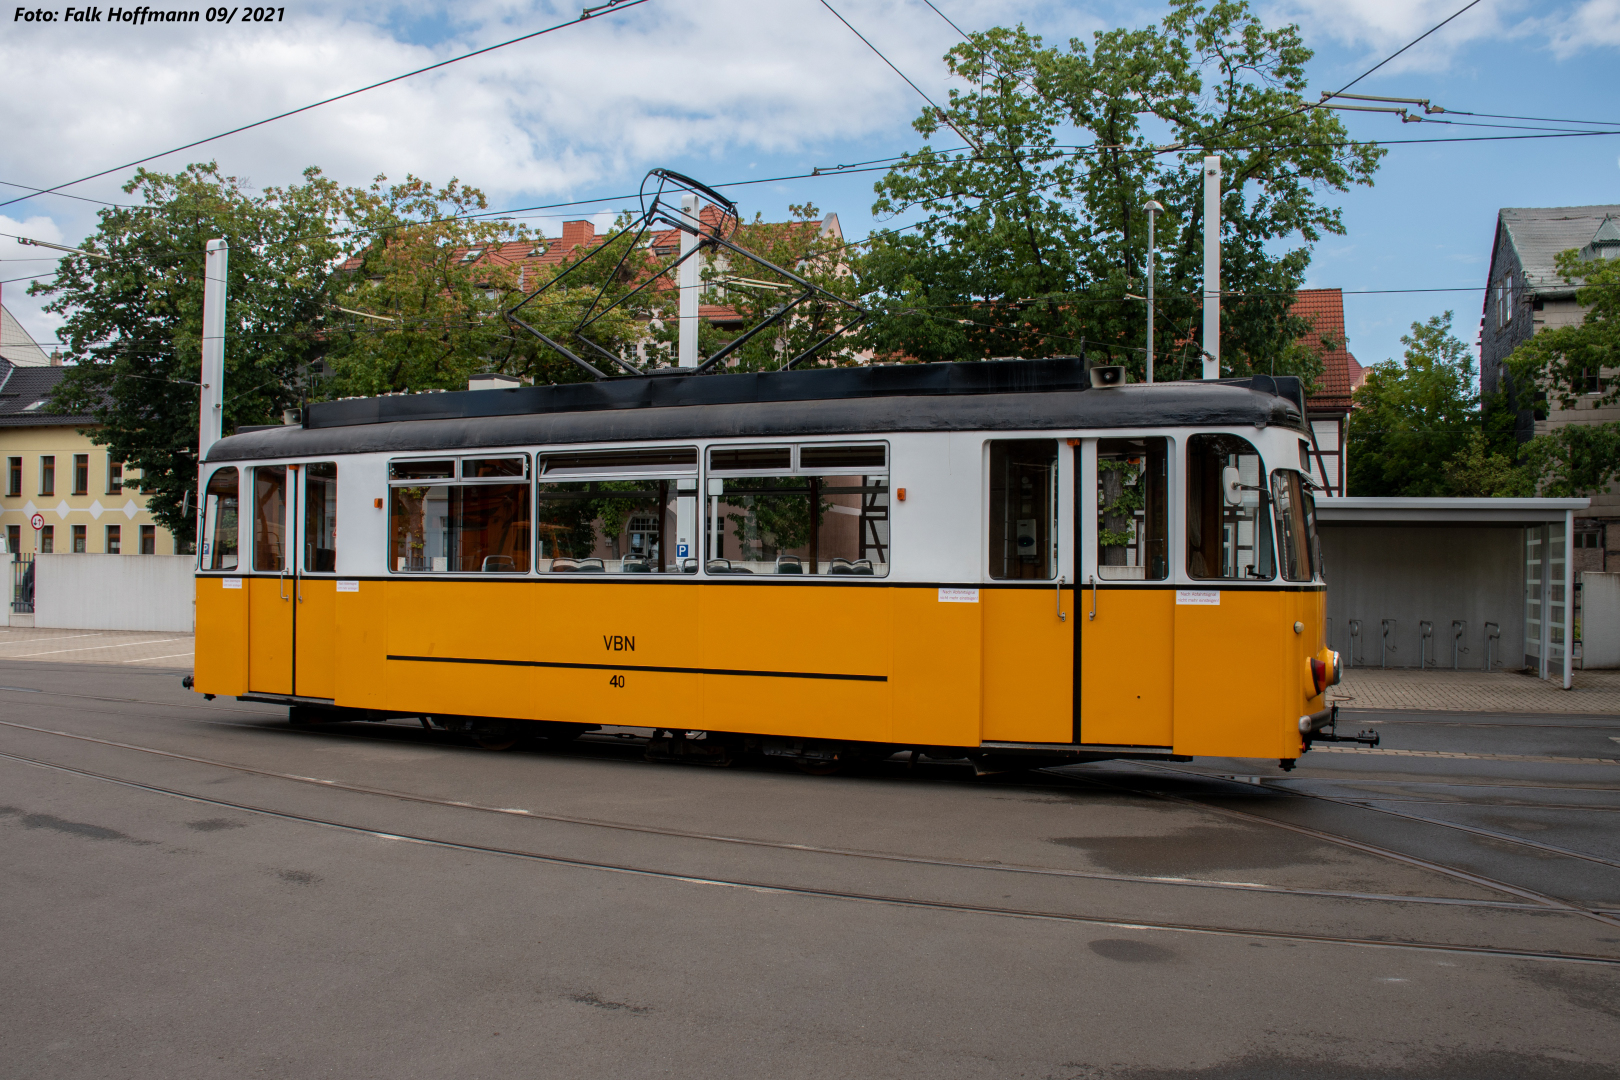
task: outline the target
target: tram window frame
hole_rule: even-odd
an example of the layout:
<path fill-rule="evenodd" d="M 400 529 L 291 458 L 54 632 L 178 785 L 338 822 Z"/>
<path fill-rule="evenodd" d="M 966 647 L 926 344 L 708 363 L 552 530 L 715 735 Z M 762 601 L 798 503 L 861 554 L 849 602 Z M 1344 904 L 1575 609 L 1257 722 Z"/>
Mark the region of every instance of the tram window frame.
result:
<path fill-rule="evenodd" d="M 249 471 L 251 490 L 251 512 L 249 516 L 251 543 L 251 572 L 284 574 L 288 568 L 289 485 L 293 474 L 288 464 L 257 465 Z M 277 507 L 271 500 L 276 487 L 280 490 L 279 521 L 266 511 Z"/>
<path fill-rule="evenodd" d="M 525 452 L 489 451 L 464 454 L 402 457 L 388 460 L 387 573 L 404 577 L 430 577 L 461 574 L 527 576 L 532 570 L 534 525 L 534 488 L 531 469 L 532 456 Z M 468 558 L 463 548 L 467 535 L 482 535 L 486 528 L 468 529 L 469 502 L 480 488 L 514 488 L 520 505 L 502 526 L 506 530 L 516 529 L 518 536 L 498 554 L 490 554 L 481 547 L 472 556 L 480 565 L 470 568 L 450 565 Z M 398 555 L 401 544 L 410 544 L 412 535 L 419 535 L 421 551 L 428 551 L 426 491 L 445 488 L 442 533 L 443 556 L 424 555 L 419 559 Z M 420 490 L 418 513 L 408 511 L 404 490 Z M 409 519 L 420 516 L 423 520 L 419 534 L 409 532 Z M 407 561 L 424 562 L 424 566 L 406 566 Z M 489 508 L 475 502 L 479 512 Z"/>
<path fill-rule="evenodd" d="M 1169 578 L 1170 457 L 1173 451 L 1171 440 L 1166 436 L 1102 437 L 1096 443 L 1096 574 L 1098 581 L 1163 581 Z M 1108 539 L 1118 539 L 1120 543 L 1104 544 Z"/>
<path fill-rule="evenodd" d="M 1309 484 L 1300 472 L 1279 468 L 1272 473 L 1272 498 L 1279 566 L 1283 579 L 1292 582 L 1312 582 L 1321 575 L 1321 555 L 1315 503 Z"/>
<path fill-rule="evenodd" d="M 1058 578 L 1060 559 L 1059 540 L 1060 440 L 1053 438 L 987 440 L 986 447 L 986 572 L 992 581 L 1050 581 Z M 1045 470 L 1044 491 L 1034 492 L 1029 500 L 1018 500 L 1018 508 L 1009 515 L 1008 491 L 1013 468 Z M 1046 572 L 1041 574 L 1038 560 L 1044 550 Z M 1028 512 L 1037 516 L 1025 516 L 1024 502 L 1030 503 Z M 1032 555 L 1020 554 L 1024 547 L 1031 548 Z M 1021 455 L 1031 460 L 1008 460 Z M 1025 476 L 1019 475 L 1019 490 Z M 1021 572 L 1026 568 L 1035 572 L 1028 574 Z M 1044 460 L 1032 460 L 1037 454 Z"/>
<path fill-rule="evenodd" d="M 205 486 L 203 541 L 199 548 L 199 570 L 206 572 L 241 572 L 240 538 L 241 534 L 240 471 L 236 466 L 225 466 L 214 469 Z M 228 535 L 230 542 L 228 548 L 220 546 L 221 534 Z M 221 528 L 228 515 L 228 532 Z M 230 565 L 223 565 L 228 557 Z"/>
<path fill-rule="evenodd" d="M 1261 451 L 1244 436 L 1225 432 L 1199 432 L 1185 439 L 1185 511 L 1186 575 L 1193 580 L 1256 583 L 1275 581 L 1277 574 L 1274 518 L 1270 504 L 1269 474 Z M 1212 523 L 1219 535 L 1216 543 L 1220 564 L 1213 574 L 1205 564 L 1203 534 Z M 1231 505 L 1225 498 L 1224 475 L 1227 467 L 1238 468 L 1240 502 Z M 1250 545 L 1243 545 L 1243 524 L 1254 526 Z M 1252 550 L 1254 562 L 1243 564 L 1239 552 Z M 1253 457 L 1252 465 L 1244 464 L 1245 457 Z M 1229 460 L 1238 457 L 1236 466 Z"/>
<path fill-rule="evenodd" d="M 538 453 L 535 490 L 535 572 L 549 579 L 580 580 L 622 580 L 625 575 L 655 574 L 660 581 L 678 580 L 698 573 L 696 530 L 700 449 L 696 446 L 581 448 Z M 561 523 L 549 519 L 548 508 L 558 508 L 585 502 L 592 517 L 574 520 L 572 532 L 581 549 L 563 553 L 558 537 L 566 534 Z M 589 529 L 589 548 L 584 547 L 583 529 Z M 687 555 L 680 554 L 682 534 L 686 539 Z M 651 527 L 635 528 L 638 521 L 651 520 Z M 633 505 L 613 507 L 615 502 Z"/>
<path fill-rule="evenodd" d="M 336 574 L 337 505 L 338 466 L 336 461 L 307 462 L 301 469 L 304 477 L 303 492 L 304 514 L 300 537 L 302 556 L 301 572 L 305 574 Z M 332 546 L 324 548 L 312 545 L 319 536 L 329 539 Z M 314 500 L 319 492 L 319 504 Z"/>
<path fill-rule="evenodd" d="M 708 468 L 703 513 L 705 576 L 746 576 L 775 581 L 815 578 L 888 578 L 893 568 L 891 446 L 885 439 L 821 442 L 720 444 L 707 447 Z M 783 525 L 803 525 L 802 543 L 782 544 L 765 511 L 777 514 Z M 853 543 L 842 527 L 844 517 L 858 517 Z M 796 505 L 801 490 L 807 512 L 802 522 L 785 520 L 798 515 Z M 853 506 L 835 500 L 852 495 L 859 501 Z M 749 544 L 756 545 L 759 558 L 750 558 Z M 727 503 L 728 494 L 744 501 Z M 733 541 L 738 550 L 728 555 Z"/>

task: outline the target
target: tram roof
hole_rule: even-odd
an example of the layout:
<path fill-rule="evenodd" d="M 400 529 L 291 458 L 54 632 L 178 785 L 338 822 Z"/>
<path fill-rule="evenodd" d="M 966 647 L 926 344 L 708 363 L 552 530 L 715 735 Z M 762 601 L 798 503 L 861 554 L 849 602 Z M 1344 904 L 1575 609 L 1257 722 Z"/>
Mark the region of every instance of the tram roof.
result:
<path fill-rule="evenodd" d="M 1302 389 L 1297 378 L 1260 376 L 1216 382 L 1174 382 L 1090 388 L 1086 364 L 1076 357 L 1056 359 L 854 367 L 740 374 L 655 376 L 563 385 L 359 398 L 310 405 L 302 424 L 248 429 L 214 443 L 207 460 L 220 461 L 346 453 L 452 451 L 492 446 L 743 437 L 765 438 L 941 431 L 1282 425 L 1304 430 Z"/>

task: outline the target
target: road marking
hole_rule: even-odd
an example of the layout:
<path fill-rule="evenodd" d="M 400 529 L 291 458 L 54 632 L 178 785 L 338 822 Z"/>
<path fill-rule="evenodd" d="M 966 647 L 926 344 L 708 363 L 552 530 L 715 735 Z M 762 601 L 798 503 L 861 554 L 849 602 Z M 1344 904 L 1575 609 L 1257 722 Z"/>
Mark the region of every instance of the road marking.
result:
<path fill-rule="evenodd" d="M 112 648 L 142 646 L 184 640 L 184 638 L 175 638 L 173 639 L 159 639 L 124 643 L 116 645 L 104 645 L 57 650 L 52 650 L 29 654 L 17 654 L 7 658 L 22 658 L 79 651 L 93 651 Z"/>
<path fill-rule="evenodd" d="M 1481 754 L 1457 752 L 1407 750 L 1388 748 L 1338 747 L 1312 747 L 1313 752 L 1417 757 L 1449 759 L 1555 763 L 1594 763 L 1620 765 L 1620 759 L 1596 757 L 1546 756 L 1497 754 Z"/>
<path fill-rule="evenodd" d="M 9 642 L 4 644 L 27 645 L 79 638 L 98 636 L 98 634 L 76 634 L 72 635 L 53 636 L 40 638 L 25 638 L 13 643 Z"/>
<path fill-rule="evenodd" d="M 168 654 L 164 656 L 139 658 L 133 660 L 121 661 L 118 663 L 128 664 L 149 662 L 157 660 L 190 656 L 194 656 L 194 650 L 182 653 L 172 654 Z"/>

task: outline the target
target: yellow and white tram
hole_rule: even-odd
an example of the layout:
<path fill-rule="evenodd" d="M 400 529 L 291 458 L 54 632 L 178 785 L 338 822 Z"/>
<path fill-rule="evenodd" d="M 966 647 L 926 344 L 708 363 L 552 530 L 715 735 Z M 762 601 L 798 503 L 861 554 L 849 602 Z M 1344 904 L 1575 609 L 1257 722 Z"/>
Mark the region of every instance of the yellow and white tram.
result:
<path fill-rule="evenodd" d="M 602 383 L 382 397 L 312 405 L 300 425 L 249 430 L 216 442 L 208 453 L 197 591 L 196 691 L 287 704 L 300 716 L 365 719 L 412 715 L 490 739 L 617 725 L 666 731 L 665 752 L 722 755 L 747 748 L 812 764 L 915 747 L 934 754 L 1274 758 L 1290 765 L 1330 719 L 1323 692 L 1338 676 L 1338 657 L 1324 645 L 1324 595 L 1308 476 L 1311 447 L 1296 382 L 1280 379 L 1097 387 L 1080 361 L 1046 360 L 620 379 Z"/>

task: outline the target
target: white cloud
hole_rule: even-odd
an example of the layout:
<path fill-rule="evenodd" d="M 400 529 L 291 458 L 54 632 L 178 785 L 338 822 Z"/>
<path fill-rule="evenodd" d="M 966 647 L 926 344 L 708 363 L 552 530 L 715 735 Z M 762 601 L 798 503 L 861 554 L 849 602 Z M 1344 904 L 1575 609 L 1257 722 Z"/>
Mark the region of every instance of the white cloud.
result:
<path fill-rule="evenodd" d="M 1561 58 L 1592 47 L 1620 47 L 1620 0 L 1587 0 L 1562 19 L 1548 21 L 1547 31 L 1555 53 Z"/>
<path fill-rule="evenodd" d="M 48 353 L 56 336 L 59 317 L 41 310 L 46 298 L 27 296 L 29 281 L 23 280 L 35 275 L 48 276 L 63 253 L 19 243 L 18 237 L 57 243 L 65 243 L 61 228 L 51 218 L 41 215 L 18 219 L 0 214 L 0 242 L 0 287 L 0 301 Z"/>

